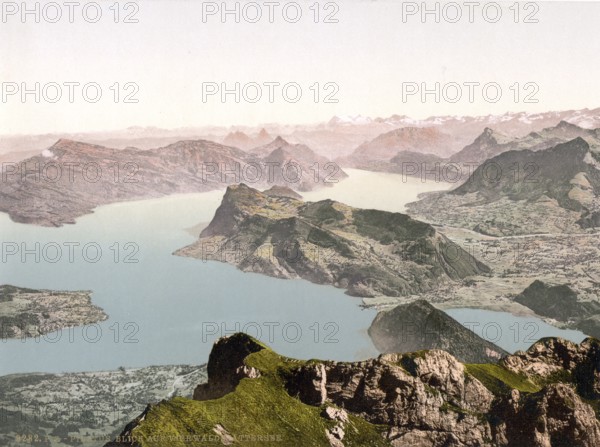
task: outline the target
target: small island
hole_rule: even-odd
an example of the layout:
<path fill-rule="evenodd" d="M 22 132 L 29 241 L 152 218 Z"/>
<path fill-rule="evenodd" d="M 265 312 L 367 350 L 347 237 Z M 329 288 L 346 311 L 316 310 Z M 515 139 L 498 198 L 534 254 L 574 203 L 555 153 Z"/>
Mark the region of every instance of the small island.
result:
<path fill-rule="evenodd" d="M 40 290 L 18 287 L 10 285 L 0 285 L 0 339 L 35 337 L 69 327 L 91 324 L 106 320 L 108 316 L 102 309 L 91 302 L 91 291 L 64 291 Z"/>

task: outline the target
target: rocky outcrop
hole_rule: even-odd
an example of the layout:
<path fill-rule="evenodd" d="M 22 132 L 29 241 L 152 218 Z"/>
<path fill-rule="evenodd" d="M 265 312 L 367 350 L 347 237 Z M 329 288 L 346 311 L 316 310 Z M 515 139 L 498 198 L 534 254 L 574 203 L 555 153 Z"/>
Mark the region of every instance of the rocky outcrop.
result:
<path fill-rule="evenodd" d="M 304 202 L 288 195 L 260 191 L 241 184 L 228 188 L 212 221 L 202 232 L 197 242 L 174 252 L 178 255 L 230 263 L 242 270 L 287 279 L 303 278 L 318 284 L 327 284 L 346 289 L 348 294 L 355 296 L 403 296 L 436 289 L 442 282 L 461 280 L 469 276 L 490 272 L 487 267 L 425 222 L 415 220 L 405 214 L 353 208 L 336 201 Z"/>
<path fill-rule="evenodd" d="M 262 192 L 266 195 L 273 197 L 285 197 L 300 200 L 302 199 L 302 196 L 290 188 L 283 186 L 274 186 Z"/>
<path fill-rule="evenodd" d="M 598 406 L 598 372 L 600 353 L 598 340 L 589 339 L 578 345 L 559 339 L 545 339 L 532 346 L 528 351 L 509 356 L 496 365 L 465 365 L 446 352 L 435 350 L 406 354 L 386 354 L 374 359 L 354 363 L 315 361 L 304 362 L 280 357 L 245 335 L 238 334 L 216 343 L 217 354 L 211 355 L 212 369 L 227 377 L 236 377 L 242 359 L 246 366 L 259 365 L 260 377 L 246 379 L 256 383 L 231 390 L 233 400 L 242 406 L 244 417 L 254 425 L 274 427 L 293 438 L 293 444 L 341 447 L 348 445 L 373 445 L 431 447 L 474 447 L 478 446 L 533 447 L 594 447 L 600 444 L 600 423 L 593 409 Z M 188 414 L 186 401 L 175 402 L 173 411 L 167 402 L 150 408 L 123 432 L 143 447 L 155 445 L 148 436 L 173 432 L 173 427 L 181 427 L 187 435 L 217 430 L 233 442 L 243 426 L 236 426 L 237 420 L 211 415 L 206 426 L 198 419 L 177 421 L 186 415 L 212 411 L 227 400 L 219 399 L 202 408 L 202 402 L 192 403 Z M 259 401 L 251 392 L 269 393 L 282 399 L 274 413 L 259 402 L 268 398 L 264 393 Z M 299 429 L 308 417 L 316 431 Z M 221 383 L 209 381 L 208 387 L 216 386 L 218 396 L 223 390 Z M 114 445 L 134 445 L 123 442 Z"/>
<path fill-rule="evenodd" d="M 245 365 L 244 360 L 249 354 L 260 351 L 264 347 L 252 339 L 241 334 L 236 334 L 231 337 L 221 338 L 215 344 L 210 354 L 207 369 L 208 379 L 207 383 L 199 384 L 194 391 L 193 398 L 200 401 L 204 400 L 217 399 L 233 391 L 243 378 L 255 378 L 260 377 L 260 372 L 256 369 Z"/>
<path fill-rule="evenodd" d="M 503 421 L 493 426 L 494 436 L 502 445 L 515 446 L 551 447 L 558 446 L 582 446 L 589 447 L 597 445 L 600 440 L 600 424 L 592 406 L 583 402 L 581 398 L 571 386 L 559 383 L 549 385 L 540 392 L 525 396 L 515 390 L 510 398 L 498 404 L 494 409 L 495 416 Z"/>
<path fill-rule="evenodd" d="M 531 379 L 544 382 L 551 381 L 557 378 L 572 384 L 580 395 L 587 399 L 596 400 L 600 398 L 600 340 L 593 338 L 587 338 L 579 345 L 566 340 L 555 338 L 545 338 L 532 345 L 527 352 L 518 352 L 501 360 L 501 364 L 509 370 L 523 374 Z"/>
<path fill-rule="evenodd" d="M 379 312 L 370 326 L 368 332 L 375 346 L 380 352 L 389 353 L 408 352 L 432 349 L 441 349 L 447 351 L 461 361 L 468 363 L 496 363 L 500 358 L 508 353 L 492 343 L 480 337 L 449 316 L 444 312 L 435 308 L 425 300 L 419 300 L 414 302 L 397 306 L 390 310 Z"/>

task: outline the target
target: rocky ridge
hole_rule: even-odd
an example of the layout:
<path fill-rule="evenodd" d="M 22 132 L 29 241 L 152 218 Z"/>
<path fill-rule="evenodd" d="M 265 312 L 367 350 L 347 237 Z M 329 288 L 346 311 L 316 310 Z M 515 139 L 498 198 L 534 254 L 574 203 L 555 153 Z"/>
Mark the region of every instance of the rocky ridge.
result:
<path fill-rule="evenodd" d="M 203 394 L 198 400 L 176 399 L 149 406 L 143 415 L 128 425 L 119 438 L 106 446 L 158 446 L 163 439 L 171 439 L 171 446 L 201 445 L 184 441 L 186 434 L 190 439 L 214 436 L 225 445 L 257 445 L 246 434 L 278 439 L 287 445 L 342 446 L 372 445 L 430 447 L 457 446 L 561 447 L 566 446 L 594 447 L 600 443 L 600 423 L 597 414 L 600 385 L 600 345 L 597 339 L 587 339 L 579 345 L 560 339 L 544 339 L 536 343 L 527 351 L 506 357 L 496 365 L 462 364 L 445 351 L 435 350 L 404 354 L 386 354 L 374 359 L 358 362 L 299 361 L 279 356 L 261 343 L 243 333 L 217 340 L 209 365 L 208 389 L 215 387 L 221 395 L 223 378 L 229 378 L 230 393 L 217 400 Z M 227 370 L 215 368 L 218 363 Z"/>

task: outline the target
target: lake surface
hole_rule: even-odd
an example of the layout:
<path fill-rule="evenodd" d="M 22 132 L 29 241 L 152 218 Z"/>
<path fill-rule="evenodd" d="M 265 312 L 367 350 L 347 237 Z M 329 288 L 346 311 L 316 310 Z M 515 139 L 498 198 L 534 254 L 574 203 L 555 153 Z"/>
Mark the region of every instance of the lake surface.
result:
<path fill-rule="evenodd" d="M 243 330 L 269 344 L 280 353 L 297 358 L 322 358 L 338 360 L 360 360 L 378 355 L 366 332 L 376 312 L 359 308 L 360 300 L 346 295 L 342 290 L 298 280 L 281 280 L 251 273 L 244 273 L 227 264 L 172 256 L 173 251 L 193 242 L 196 236 L 185 230 L 211 220 L 222 198 L 222 191 L 116 204 L 98 208 L 94 213 L 78 219 L 77 224 L 54 229 L 14 223 L 4 214 L 0 214 L 0 241 L 2 245 L 0 283 L 26 287 L 65 290 L 93 290 L 92 301 L 102 307 L 110 318 L 100 324 L 62 330 L 36 339 L 0 340 L 0 375 L 18 372 L 67 372 L 101 370 L 163 364 L 198 364 L 206 362 L 213 343 L 220 336 Z M 403 178 L 398 175 L 349 170 L 350 177 L 332 187 L 304 194 L 307 200 L 334 199 L 359 207 L 401 211 L 422 192 L 448 188 L 454 185 Z M 462 317 L 478 322 L 485 311 L 467 310 L 462 314 L 454 309 Z M 19 254 L 9 256 L 5 249 L 14 243 L 18 248 Z M 497 343 L 507 349 L 508 341 L 503 340 Z M 507 323 L 518 318 L 506 315 Z"/>

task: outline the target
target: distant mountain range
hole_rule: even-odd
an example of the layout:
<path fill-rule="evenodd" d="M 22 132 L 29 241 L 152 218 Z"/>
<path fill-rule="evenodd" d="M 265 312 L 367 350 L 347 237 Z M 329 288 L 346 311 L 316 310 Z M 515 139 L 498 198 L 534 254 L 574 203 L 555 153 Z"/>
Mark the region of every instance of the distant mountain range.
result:
<path fill-rule="evenodd" d="M 209 226 L 204 229 L 195 243 L 177 251 L 177 255 L 231 263 L 242 270 L 260 273 L 280 278 L 302 278 L 318 284 L 327 284 L 346 289 L 348 294 L 356 296 L 404 296 L 437 288 L 442 281 L 457 280 L 489 271 L 487 267 L 457 246 L 429 225 L 412 219 L 404 214 L 354 208 L 335 201 L 303 202 L 289 194 L 262 192 L 242 184 L 229 187 Z"/>
<path fill-rule="evenodd" d="M 586 129 L 562 120 L 556 126 L 546 128 L 519 138 L 514 138 L 487 127 L 483 131 L 476 139 L 459 151 L 449 156 L 447 150 L 452 140 L 449 135 L 440 133 L 436 128 L 402 128 L 379 136 L 370 142 L 359 146 L 351 155 L 335 160 L 342 166 L 377 171 L 399 173 L 424 178 L 434 178 L 437 169 L 438 179 L 450 178 L 454 182 L 454 172 L 461 170 L 462 180 L 466 180 L 471 172 L 482 163 L 504 152 L 528 149 L 532 151 L 547 149 L 579 137 L 585 139 L 594 153 L 600 151 L 600 129 Z M 453 169 L 452 173 L 441 174 L 442 169 Z"/>
<path fill-rule="evenodd" d="M 556 126 L 543 129 L 538 132 L 533 132 L 522 138 L 511 138 L 488 128 L 471 144 L 449 158 L 449 162 L 457 162 L 480 163 L 504 152 L 527 149 L 534 151 L 543 150 L 579 137 L 586 140 L 593 150 L 600 150 L 600 128 L 594 129 L 586 129 L 562 120 Z"/>
<path fill-rule="evenodd" d="M 265 145 L 272 141 L 273 137 L 263 128 L 256 136 L 252 137 L 241 131 L 229 132 L 222 141 L 223 145 L 231 146 L 246 150 L 259 146 Z"/>
<path fill-rule="evenodd" d="M 181 141 L 162 148 L 143 150 L 132 148 L 119 150 L 91 144 L 62 139 L 43 152 L 18 164 L 5 165 L 0 186 L 0 211 L 5 212 L 15 221 L 48 226 L 59 226 L 66 223 L 73 223 L 77 217 L 89 213 L 99 205 L 129 200 L 157 197 L 178 193 L 200 192 L 224 188 L 228 185 L 244 181 L 262 186 L 280 185 L 303 191 L 333 184 L 347 175 L 335 166 L 323 166 L 329 162 L 304 146 L 301 153 L 291 146 L 279 147 L 263 156 L 255 155 L 239 149 L 204 140 Z"/>
<path fill-rule="evenodd" d="M 561 120 L 586 128 L 600 128 L 600 108 L 590 109 L 529 113 L 524 112 L 482 116 L 434 116 L 424 119 L 415 119 L 402 115 L 395 115 L 385 118 L 373 118 L 361 116 L 335 116 L 327 122 L 292 125 L 270 123 L 255 127 L 245 126 L 234 126 L 228 127 L 210 126 L 170 129 L 137 126 L 115 131 L 30 135 L 0 135 L 0 155 L 6 152 L 35 151 L 41 152 L 61 138 L 87 142 L 122 149 L 128 147 L 147 149 L 165 146 L 184 140 L 210 140 L 247 150 L 267 143 L 270 136 L 280 135 L 288 141 L 307 145 L 320 154 L 331 159 L 351 154 L 357 147 L 387 132 L 406 127 L 433 127 L 450 138 L 442 153 L 432 152 L 446 156 L 459 151 L 472 142 L 487 127 L 511 138 L 521 137 L 558 124 Z"/>
<path fill-rule="evenodd" d="M 387 132 L 378 136 L 374 139 L 357 147 L 350 155 L 335 160 L 344 166 L 368 169 L 370 164 L 389 160 L 403 153 L 408 152 L 416 154 L 431 154 L 437 156 L 450 156 L 454 145 L 452 137 L 436 128 L 432 127 L 404 127 Z"/>

